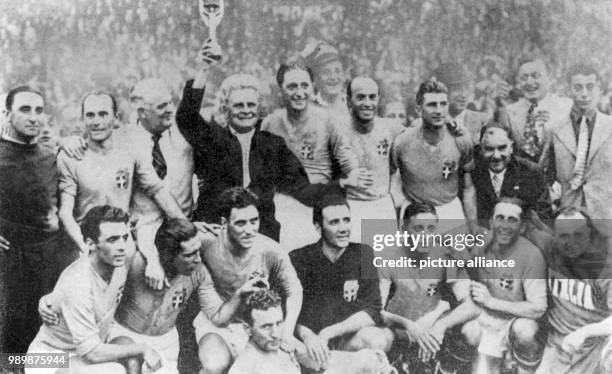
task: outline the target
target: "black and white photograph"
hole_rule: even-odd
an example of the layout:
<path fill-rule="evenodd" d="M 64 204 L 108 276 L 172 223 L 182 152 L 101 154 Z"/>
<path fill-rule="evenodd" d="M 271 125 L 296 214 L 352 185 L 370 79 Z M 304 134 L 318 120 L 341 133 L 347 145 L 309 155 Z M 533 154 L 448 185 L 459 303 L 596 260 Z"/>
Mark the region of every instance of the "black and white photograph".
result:
<path fill-rule="evenodd" d="M 0 374 L 612 374 L 612 0 L 0 0 Z"/>

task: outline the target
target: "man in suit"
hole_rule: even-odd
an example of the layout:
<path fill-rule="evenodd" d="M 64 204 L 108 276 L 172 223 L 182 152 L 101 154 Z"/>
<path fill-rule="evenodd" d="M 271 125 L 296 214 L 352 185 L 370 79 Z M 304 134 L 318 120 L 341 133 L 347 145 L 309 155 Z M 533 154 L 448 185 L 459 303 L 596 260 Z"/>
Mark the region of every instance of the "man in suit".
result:
<path fill-rule="evenodd" d="M 561 206 L 584 207 L 596 224 L 606 223 L 612 216 L 612 190 L 609 185 L 612 180 L 612 117 L 598 111 L 596 107 L 600 94 L 600 79 L 598 73 L 591 65 L 579 64 L 570 68 L 567 76 L 573 103 L 571 111 L 556 128 L 553 138 L 557 181 L 561 184 L 562 193 Z M 608 237 L 611 232 L 610 223 L 597 228 Z"/>
<path fill-rule="evenodd" d="M 550 83 L 545 62 L 537 58 L 529 57 L 521 60 L 518 65 L 517 84 L 524 97 L 514 103 L 507 106 L 506 112 L 511 131 L 512 139 L 515 144 L 517 151 L 516 155 L 534 162 L 548 175 L 552 171 L 550 166 L 551 160 L 551 145 L 552 131 L 561 118 L 567 117 L 571 104 L 569 99 L 560 97 L 548 91 Z M 547 181 L 551 181 L 552 177 L 547 177 Z"/>
<path fill-rule="evenodd" d="M 491 218 L 496 204 L 502 196 L 520 198 L 525 204 L 525 208 L 536 212 L 541 219 L 552 219 L 552 213 L 549 201 L 549 194 L 545 184 L 543 174 L 536 168 L 534 164 L 513 156 L 513 143 L 510 137 L 509 130 L 494 124 L 489 124 L 483 128 L 480 144 L 480 157 L 476 159 L 475 169 L 472 175 L 474 185 L 476 190 L 478 218 L 483 221 Z"/>
<path fill-rule="evenodd" d="M 307 189 L 310 185 L 308 177 L 300 162 L 287 146 L 283 138 L 266 131 L 261 131 L 258 116 L 260 85 L 257 79 L 251 75 L 239 74 L 228 77 L 221 85 L 222 105 L 227 116 L 228 126 L 224 128 L 207 122 L 199 114 L 205 87 L 208 80 L 210 66 L 217 62 L 215 56 L 221 56 L 220 47 L 210 42 L 201 50 L 201 57 L 204 62 L 202 68 L 194 80 L 187 81 L 177 113 L 177 125 L 187 140 L 194 148 L 195 172 L 201 180 L 199 196 L 194 218 L 210 222 L 216 222 L 220 219 L 214 203 L 221 192 L 231 187 L 245 187 L 257 194 L 262 201 L 260 233 L 279 241 L 280 223 L 275 219 L 274 192 L 278 190 L 290 194 L 306 205 L 313 205 L 312 201 L 302 197 L 298 192 Z"/>
<path fill-rule="evenodd" d="M 473 82 L 473 76 L 462 64 L 454 63 L 447 63 L 439 66 L 431 75 L 439 82 L 443 83 L 448 89 L 449 111 L 450 119 L 466 130 L 472 138 L 473 144 L 478 144 L 480 135 L 480 131 L 483 126 L 490 121 L 492 117 L 490 113 L 477 112 L 466 108 L 473 96 L 474 85 Z M 421 118 L 414 120 L 411 126 L 419 125 L 421 122 Z"/>

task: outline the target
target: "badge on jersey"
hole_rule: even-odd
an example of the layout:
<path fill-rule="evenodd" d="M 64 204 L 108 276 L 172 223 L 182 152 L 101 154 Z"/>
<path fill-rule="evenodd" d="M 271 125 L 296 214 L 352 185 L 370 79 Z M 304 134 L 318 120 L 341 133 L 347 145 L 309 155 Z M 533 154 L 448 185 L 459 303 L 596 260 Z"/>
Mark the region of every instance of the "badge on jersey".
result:
<path fill-rule="evenodd" d="M 456 161 L 445 161 L 442 170 L 442 175 L 444 179 L 448 179 L 452 176 L 454 172 L 457 167 Z"/>
<path fill-rule="evenodd" d="M 503 289 L 509 291 L 513 291 L 514 287 L 514 279 L 500 278 L 499 281 L 499 286 Z"/>
<path fill-rule="evenodd" d="M 348 280 L 344 282 L 344 287 L 343 298 L 348 302 L 352 302 L 356 300 L 359 288 L 359 285 L 358 280 Z"/>
<path fill-rule="evenodd" d="M 388 139 L 384 139 L 378 142 L 377 149 L 378 154 L 382 156 L 386 156 L 388 155 L 389 147 L 389 142 L 386 140 Z"/>
<path fill-rule="evenodd" d="M 115 175 L 115 184 L 117 188 L 124 189 L 128 189 L 129 183 L 129 178 L 130 174 L 127 168 L 122 168 L 117 171 Z"/>
<path fill-rule="evenodd" d="M 182 290 L 175 290 L 174 294 L 172 298 L 172 307 L 176 309 L 177 309 L 183 306 L 186 300 L 187 292 L 185 288 L 180 289 Z"/>
<path fill-rule="evenodd" d="M 302 159 L 314 160 L 314 149 L 315 147 L 313 143 L 305 140 L 304 142 L 303 140 L 300 150 L 300 155 Z"/>
<path fill-rule="evenodd" d="M 430 283 L 428 286 L 426 293 L 427 293 L 427 296 L 431 297 L 437 294 L 438 293 L 437 284 L 438 283 Z"/>

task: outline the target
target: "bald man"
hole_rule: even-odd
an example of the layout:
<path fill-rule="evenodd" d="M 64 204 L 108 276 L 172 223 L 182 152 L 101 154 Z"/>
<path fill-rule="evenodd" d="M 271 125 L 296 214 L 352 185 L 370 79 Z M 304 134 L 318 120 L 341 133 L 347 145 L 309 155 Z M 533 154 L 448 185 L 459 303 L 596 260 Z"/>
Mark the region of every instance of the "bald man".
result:
<path fill-rule="evenodd" d="M 382 118 L 377 116 L 380 93 L 378 84 L 371 78 L 363 76 L 358 76 L 351 81 L 346 89 L 351 116 L 350 126 L 347 133 L 351 146 L 357 156 L 359 163 L 359 168 L 367 172 L 372 181 L 370 185 L 363 187 L 347 186 L 346 191 L 353 223 L 351 241 L 362 242 L 361 233 L 361 221 L 367 219 L 385 219 L 394 220 L 396 216 L 394 203 L 390 193 L 391 180 L 390 159 L 390 149 L 396 136 L 405 128 L 388 118 Z M 399 186 L 399 179 L 394 179 L 397 183 Z"/>

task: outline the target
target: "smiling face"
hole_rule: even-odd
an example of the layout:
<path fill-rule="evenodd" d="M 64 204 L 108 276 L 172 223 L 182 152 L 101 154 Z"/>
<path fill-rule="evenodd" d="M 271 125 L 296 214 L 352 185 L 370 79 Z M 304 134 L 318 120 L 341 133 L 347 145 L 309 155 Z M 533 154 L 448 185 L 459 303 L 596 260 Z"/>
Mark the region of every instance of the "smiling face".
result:
<path fill-rule="evenodd" d="M 421 113 L 422 118 L 425 125 L 432 126 L 436 128 L 440 128 L 445 125 L 445 123 L 448 113 L 448 98 L 446 93 L 425 93 L 423 97 L 423 103 L 418 107 Z"/>
<path fill-rule="evenodd" d="M 517 84 L 526 99 L 530 101 L 540 101 L 546 96 L 548 89 L 549 82 L 545 64 L 540 59 L 522 64 L 519 69 L 517 79 Z"/>
<path fill-rule="evenodd" d="M 330 96 L 336 96 L 342 93 L 344 89 L 344 82 L 345 78 L 343 68 L 341 63 L 338 59 L 325 64 L 317 70 L 318 74 L 316 76 L 316 86 L 318 90 L 320 90 L 323 95 Z"/>
<path fill-rule="evenodd" d="M 294 69 L 286 72 L 281 87 L 284 100 L 288 108 L 297 111 L 301 111 L 306 109 L 309 101 L 313 94 L 312 82 L 307 71 L 299 69 Z"/>
<path fill-rule="evenodd" d="M 170 92 L 166 89 L 161 89 L 158 91 L 150 92 L 143 97 L 143 105 L 138 110 L 140 122 L 146 130 L 153 134 L 160 134 L 171 126 L 173 122 L 174 112 L 174 105 L 173 105 Z"/>
<path fill-rule="evenodd" d="M 499 173 L 505 170 L 511 158 L 513 152 L 512 145 L 513 143 L 503 129 L 497 128 L 490 128 L 486 130 L 481 141 L 481 152 L 483 158 L 487 164 L 489 169 L 495 173 Z"/>
<path fill-rule="evenodd" d="M 496 242 L 500 245 L 508 247 L 513 244 L 518 238 L 520 234 L 522 208 L 517 205 L 505 202 L 500 202 L 495 207 L 492 219 L 491 226 L 493 230 Z"/>
<path fill-rule="evenodd" d="M 350 105 L 354 118 L 361 122 L 369 122 L 373 120 L 378 110 L 379 96 L 379 91 L 378 86 L 375 81 L 369 78 L 365 78 L 357 77 L 351 83 L 351 90 Z"/>
<path fill-rule="evenodd" d="M 222 225 L 226 228 L 229 241 L 233 244 L 234 248 L 245 251 L 251 248 L 253 244 L 260 225 L 259 214 L 257 208 L 252 205 L 242 208 L 232 208 L 229 219 L 222 217 L 221 220 Z"/>
<path fill-rule="evenodd" d="M 247 88 L 241 89 L 233 90 L 228 97 L 227 108 L 229 116 L 230 125 L 239 132 L 248 131 L 254 127 L 258 119 L 257 116 L 259 108 L 257 93 L 254 89 Z"/>
<path fill-rule="evenodd" d="M 14 97 L 9 117 L 11 135 L 20 141 L 29 142 L 36 138 L 40 133 L 43 126 L 44 116 L 44 103 L 43 99 L 39 94 L 32 92 L 19 92 Z"/>
<path fill-rule="evenodd" d="M 89 95 L 83 103 L 83 120 L 84 120 L 88 136 L 93 142 L 100 143 L 108 139 L 112 134 L 114 126 L 115 118 L 113 111 L 112 99 L 107 95 Z"/>
<path fill-rule="evenodd" d="M 349 240 L 351 232 L 351 217 L 349 208 L 345 205 L 336 205 L 325 207 L 322 211 L 322 224 L 315 223 L 315 225 L 320 232 L 323 240 L 330 247 L 338 249 L 345 249 L 349 244 Z"/>
<path fill-rule="evenodd" d="M 449 110 L 453 115 L 457 115 L 467 108 L 467 106 L 472 98 L 474 90 L 474 86 L 472 82 L 465 82 L 465 83 L 450 85 L 448 87 Z"/>

